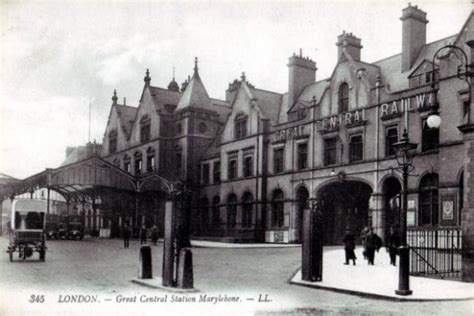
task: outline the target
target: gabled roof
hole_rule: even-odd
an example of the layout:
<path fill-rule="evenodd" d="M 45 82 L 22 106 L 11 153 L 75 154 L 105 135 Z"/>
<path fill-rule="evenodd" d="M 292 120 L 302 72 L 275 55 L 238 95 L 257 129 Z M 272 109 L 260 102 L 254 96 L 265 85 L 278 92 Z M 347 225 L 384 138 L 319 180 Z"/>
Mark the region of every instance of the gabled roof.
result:
<path fill-rule="evenodd" d="M 278 123 L 282 97 L 282 94 L 273 92 L 254 88 L 250 88 L 253 97 L 257 100 L 257 104 L 264 117 L 270 120 L 271 123 L 276 124 Z"/>
<path fill-rule="evenodd" d="M 389 85 L 391 91 L 396 91 L 406 89 L 409 87 L 408 76 L 425 60 L 431 60 L 436 51 L 443 46 L 453 42 L 457 36 L 454 35 L 425 45 L 421 50 L 417 58 L 410 69 L 405 72 L 401 73 L 401 53 L 375 62 L 372 64 L 379 66 L 381 73 L 384 82 Z"/>
<path fill-rule="evenodd" d="M 415 68 L 413 70 L 408 76 L 408 78 L 410 78 L 421 73 L 428 72 L 426 71 L 431 71 L 433 65 L 432 61 L 425 59 Z M 437 69 L 440 67 L 435 64 L 435 69 Z M 426 69 L 426 67 L 429 67 L 429 69 Z"/>
<path fill-rule="evenodd" d="M 202 82 L 198 72 L 197 65 L 195 65 L 194 73 L 181 98 L 176 109 L 176 110 L 180 110 L 191 107 L 198 108 L 202 108 L 209 109 L 211 101 L 207 92 Z"/>
<path fill-rule="evenodd" d="M 177 105 L 182 95 L 180 92 L 176 92 L 171 90 L 161 88 L 152 86 L 149 86 L 149 90 L 156 109 L 157 111 L 165 109 L 165 105 L 169 104 L 173 105 Z"/>
<path fill-rule="evenodd" d="M 225 101 L 216 99 L 211 99 L 211 105 L 212 105 L 210 109 L 216 112 L 219 116 L 218 121 L 224 124 L 226 120 L 231 111 L 231 107 L 229 103 Z"/>
<path fill-rule="evenodd" d="M 133 107 L 124 105 L 117 104 L 113 106 L 116 108 L 117 115 L 120 121 L 120 124 L 127 138 L 131 135 L 130 134 L 138 109 L 138 108 Z"/>
<path fill-rule="evenodd" d="M 0 182 L 3 181 L 12 181 L 19 180 L 3 173 L 0 173 Z"/>
<path fill-rule="evenodd" d="M 474 19 L 474 9 L 473 9 L 470 14 L 469 16 L 454 40 L 453 44 L 457 45 L 461 45 L 460 44 L 459 42 L 462 37 L 463 33 L 467 33 L 469 32 L 468 27 L 471 26 L 471 27 L 470 31 L 472 35 L 474 32 L 474 23 L 470 25 L 469 26 L 469 22 L 473 19 Z M 470 39 L 474 39 L 474 38 L 471 37 Z"/>

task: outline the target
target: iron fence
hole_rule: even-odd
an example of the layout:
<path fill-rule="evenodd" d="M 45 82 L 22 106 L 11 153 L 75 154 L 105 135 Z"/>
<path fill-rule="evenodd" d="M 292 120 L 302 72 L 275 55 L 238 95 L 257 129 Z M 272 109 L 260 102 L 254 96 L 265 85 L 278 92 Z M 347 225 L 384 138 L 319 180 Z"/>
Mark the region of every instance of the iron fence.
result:
<path fill-rule="evenodd" d="M 446 228 L 437 228 L 409 227 L 407 233 L 407 242 L 411 249 L 410 260 L 410 274 L 420 276 L 430 276 L 444 278 L 460 278 L 461 274 L 461 260 L 462 238 L 460 227 Z"/>

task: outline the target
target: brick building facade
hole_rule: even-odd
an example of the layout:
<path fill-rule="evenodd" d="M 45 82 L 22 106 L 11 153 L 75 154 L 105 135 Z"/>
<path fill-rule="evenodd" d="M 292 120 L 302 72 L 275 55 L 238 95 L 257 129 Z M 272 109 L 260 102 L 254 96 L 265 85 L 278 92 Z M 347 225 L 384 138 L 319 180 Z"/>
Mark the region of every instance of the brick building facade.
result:
<path fill-rule="evenodd" d="M 224 101 L 209 97 L 199 73 L 197 58 L 192 76 L 179 87 L 174 78 L 166 89 L 152 86 L 148 70 L 138 108 L 119 103 L 115 93 L 102 144 L 100 156 L 116 166 L 138 177 L 154 172 L 167 179 L 182 180 L 193 191 L 191 221 L 193 237 L 230 241 L 301 242 L 302 210 L 314 199 L 323 200 L 326 244 L 339 244 L 346 226 L 358 232 L 365 226 L 372 225 L 378 234 L 385 238 L 390 226 L 398 224 L 401 184 L 401 176 L 393 145 L 400 140 L 405 128 L 411 141 L 418 144 L 410 173 L 407 222 L 411 227 L 459 227 L 463 222 L 472 223 L 472 214 L 467 214 L 468 193 L 465 186 L 471 187 L 469 173 L 468 136 L 457 127 L 472 122 L 468 84 L 457 77 L 459 58 L 450 50 L 433 64 L 433 56 L 438 49 L 448 44 L 457 45 L 467 52 L 472 63 L 472 49 L 465 43 L 474 38 L 474 21 L 472 11 L 459 33 L 430 43 L 426 43 L 426 13 L 411 4 L 401 12 L 402 44 L 400 53 L 372 63 L 362 61 L 362 40 L 351 33 L 344 32 L 337 37 L 338 60 L 330 77 L 318 79 L 316 62 L 304 57 L 301 51 L 289 58 L 288 92 L 283 94 L 255 88 L 244 75 L 229 84 Z M 163 223 L 164 202 L 155 196 L 149 204 L 142 200 L 138 218 L 130 221 Z M 439 129 L 430 129 L 426 122 L 432 108 L 438 104 L 442 123 Z"/>

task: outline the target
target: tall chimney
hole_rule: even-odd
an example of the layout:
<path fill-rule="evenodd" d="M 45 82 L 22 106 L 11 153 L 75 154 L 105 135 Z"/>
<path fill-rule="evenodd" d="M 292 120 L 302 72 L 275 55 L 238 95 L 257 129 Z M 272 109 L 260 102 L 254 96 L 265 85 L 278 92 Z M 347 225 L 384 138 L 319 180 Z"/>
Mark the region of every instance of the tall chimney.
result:
<path fill-rule="evenodd" d="M 300 49 L 299 55 L 293 54 L 289 59 L 288 65 L 289 71 L 289 78 L 288 101 L 288 108 L 290 108 L 296 101 L 298 97 L 304 88 L 309 85 L 315 82 L 316 78 L 316 63 L 307 57 L 302 57 L 302 50 Z"/>
<path fill-rule="evenodd" d="M 402 22 L 402 52 L 401 71 L 404 72 L 411 68 L 420 51 L 426 43 L 426 24 L 429 22 L 426 18 L 426 12 L 421 10 L 416 6 L 412 6 L 410 2 L 407 7 L 402 10 L 402 15 L 400 19 Z"/>
<path fill-rule="evenodd" d="M 363 46 L 361 44 L 361 39 L 355 36 L 351 33 L 346 33 L 344 30 L 343 33 L 338 36 L 338 40 L 336 44 L 338 47 L 338 61 L 342 61 L 347 59 L 343 53 L 343 49 L 356 61 L 361 61 L 361 50 Z"/>

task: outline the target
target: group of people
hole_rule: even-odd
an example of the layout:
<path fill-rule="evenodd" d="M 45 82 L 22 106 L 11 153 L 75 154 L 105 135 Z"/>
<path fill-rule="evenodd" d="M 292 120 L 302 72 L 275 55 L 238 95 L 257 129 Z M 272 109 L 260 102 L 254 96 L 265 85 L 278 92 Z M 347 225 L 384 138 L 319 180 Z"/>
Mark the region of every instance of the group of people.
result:
<path fill-rule="evenodd" d="M 375 252 L 378 252 L 382 245 L 382 239 L 374 232 L 372 227 L 365 227 L 362 231 L 360 237 L 364 247 L 363 254 L 369 265 L 374 265 Z M 352 261 L 353 265 L 356 265 L 356 260 L 357 258 L 355 254 L 356 242 L 356 236 L 347 228 L 343 240 L 345 247 L 345 260 L 344 264 L 347 265 Z M 391 227 L 389 236 L 387 242 L 387 246 L 389 253 L 391 265 L 396 266 L 396 256 L 398 253 L 398 248 L 400 245 L 400 239 L 398 231 L 395 227 Z"/>
<path fill-rule="evenodd" d="M 129 248 L 129 243 L 130 237 L 132 234 L 132 230 L 128 224 L 129 223 L 125 223 L 122 230 L 122 235 L 124 242 L 124 248 Z M 139 234 L 140 240 L 140 244 L 142 245 L 147 243 L 148 231 L 148 230 L 144 224 L 143 224 L 140 229 Z M 150 228 L 151 234 L 151 240 L 154 245 L 157 245 L 157 243 L 159 235 L 158 228 L 156 224 L 155 224 Z"/>

